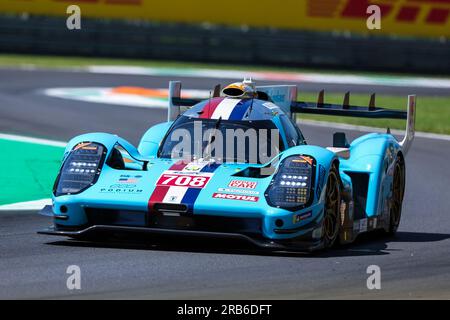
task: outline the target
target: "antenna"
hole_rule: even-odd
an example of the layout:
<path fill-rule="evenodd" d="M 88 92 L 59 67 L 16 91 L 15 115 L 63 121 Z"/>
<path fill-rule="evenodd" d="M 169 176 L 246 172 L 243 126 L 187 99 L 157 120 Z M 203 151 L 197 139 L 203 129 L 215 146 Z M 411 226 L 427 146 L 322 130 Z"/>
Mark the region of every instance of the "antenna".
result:
<path fill-rule="evenodd" d="M 212 118 L 211 117 L 210 111 L 211 105 L 212 94 L 210 90 L 209 92 L 208 107 L 208 118 Z"/>

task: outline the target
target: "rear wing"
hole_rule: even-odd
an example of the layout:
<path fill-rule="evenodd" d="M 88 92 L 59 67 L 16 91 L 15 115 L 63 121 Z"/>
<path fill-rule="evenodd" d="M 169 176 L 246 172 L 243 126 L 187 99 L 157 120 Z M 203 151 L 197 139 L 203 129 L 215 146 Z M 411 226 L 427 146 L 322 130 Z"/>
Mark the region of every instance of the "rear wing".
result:
<path fill-rule="evenodd" d="M 180 101 L 181 99 L 181 82 L 179 81 L 170 81 L 169 83 L 168 102 L 168 121 L 174 121 L 180 114 L 180 106 L 186 106 L 186 102 L 182 101 Z M 198 102 L 194 102 L 194 103 L 187 105 L 188 106 L 192 106 Z"/>
<path fill-rule="evenodd" d="M 415 95 L 408 95 L 408 101 L 407 110 L 405 111 L 381 108 L 375 106 L 375 94 L 371 95 L 368 107 L 354 106 L 349 103 L 351 93 L 347 92 L 344 97 L 343 105 L 324 103 L 324 92 L 323 90 L 319 92 L 318 101 L 314 103 L 310 102 L 296 101 L 292 102 L 291 107 L 291 113 L 315 114 L 335 116 L 354 117 L 381 119 L 406 119 L 406 128 L 405 135 L 402 141 L 399 142 L 402 147 L 404 154 L 406 155 L 413 141 L 415 133 L 416 97 Z"/>
<path fill-rule="evenodd" d="M 375 94 L 371 94 L 369 105 L 365 107 L 350 105 L 350 92 L 345 93 L 343 105 L 324 103 L 324 90 L 320 91 L 317 102 L 312 102 L 296 101 L 297 93 L 297 86 L 293 85 L 278 85 L 276 86 L 256 86 L 258 94 L 265 94 L 272 101 L 280 107 L 285 113 L 291 117 L 298 113 L 336 116 L 355 117 L 379 119 L 406 119 L 406 129 L 404 138 L 399 142 L 405 155 L 409 150 L 414 138 L 415 132 L 416 100 L 416 95 L 408 95 L 408 103 L 406 111 L 387 109 L 375 106 Z M 171 81 L 169 85 L 169 96 L 168 121 L 174 121 L 182 112 L 181 107 L 190 107 L 204 100 L 196 98 L 181 98 L 181 81 Z M 220 87 L 218 84 L 210 94 L 213 98 L 220 95 Z"/>
<path fill-rule="evenodd" d="M 258 94 L 265 93 L 269 97 L 271 101 L 282 109 L 284 113 L 291 117 L 292 117 L 292 104 L 296 101 L 298 93 L 297 85 L 274 85 L 272 86 L 256 86 Z"/>

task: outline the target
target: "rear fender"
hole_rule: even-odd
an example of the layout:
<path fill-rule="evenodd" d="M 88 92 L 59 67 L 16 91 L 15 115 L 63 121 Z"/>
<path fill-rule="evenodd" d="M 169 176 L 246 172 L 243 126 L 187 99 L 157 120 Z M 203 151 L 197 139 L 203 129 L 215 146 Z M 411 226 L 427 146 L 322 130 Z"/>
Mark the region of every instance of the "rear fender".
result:
<path fill-rule="evenodd" d="M 350 146 L 350 158 L 346 160 L 341 160 L 341 171 L 347 173 L 350 177 L 354 174 L 368 174 L 367 194 L 365 208 L 365 212 L 368 217 L 379 215 L 383 212 L 386 204 L 386 200 L 390 195 L 390 186 L 392 182 L 392 176 L 393 166 L 398 156 L 401 155 L 401 147 L 396 139 L 390 134 L 379 134 L 375 133 L 366 135 L 359 138 L 352 142 Z"/>

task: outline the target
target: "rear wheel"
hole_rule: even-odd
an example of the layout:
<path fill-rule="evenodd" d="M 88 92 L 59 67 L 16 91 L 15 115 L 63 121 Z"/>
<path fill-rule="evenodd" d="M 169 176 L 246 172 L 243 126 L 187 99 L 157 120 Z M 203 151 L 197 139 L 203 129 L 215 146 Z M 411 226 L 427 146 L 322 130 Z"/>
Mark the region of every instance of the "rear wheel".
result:
<path fill-rule="evenodd" d="M 324 209 L 324 215 L 322 228 L 323 242 L 325 248 L 329 248 L 334 245 L 339 234 L 340 222 L 340 211 L 341 193 L 337 170 L 335 167 L 332 167 L 329 174 L 326 186 L 326 195 Z"/>
<path fill-rule="evenodd" d="M 392 195 L 390 209 L 390 213 L 389 234 L 395 234 L 398 228 L 401 219 L 402 203 L 404 195 L 405 185 L 405 168 L 402 160 L 397 160 L 395 167 L 393 176 Z"/>

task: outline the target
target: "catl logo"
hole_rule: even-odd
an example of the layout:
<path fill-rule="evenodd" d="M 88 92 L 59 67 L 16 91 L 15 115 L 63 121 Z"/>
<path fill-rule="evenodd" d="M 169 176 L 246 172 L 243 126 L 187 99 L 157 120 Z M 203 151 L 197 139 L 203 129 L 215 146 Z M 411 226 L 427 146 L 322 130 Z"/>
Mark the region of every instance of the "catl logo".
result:
<path fill-rule="evenodd" d="M 392 0 L 388 2 L 379 0 L 329 0 L 325 5 L 322 1 L 312 0 L 308 0 L 308 15 L 312 17 L 333 17 L 356 18 L 367 19 L 367 8 L 372 5 L 376 5 L 380 8 L 382 17 L 392 16 L 395 21 L 400 22 L 416 22 L 424 17 L 424 23 L 437 25 L 446 23 L 450 14 L 450 0 Z"/>
<path fill-rule="evenodd" d="M 255 189 L 257 184 L 257 182 L 247 181 L 236 180 L 232 180 L 229 184 L 228 186 L 231 187 L 238 188 Z"/>

